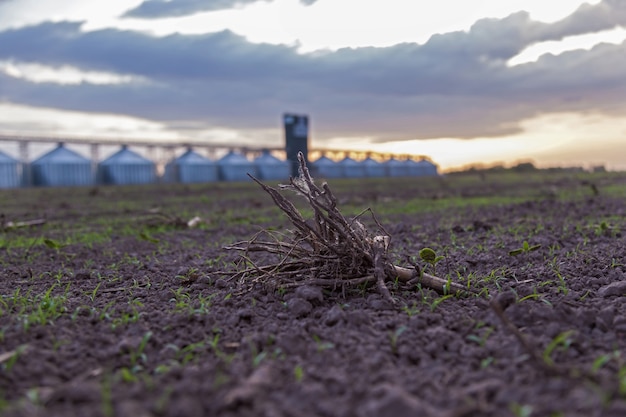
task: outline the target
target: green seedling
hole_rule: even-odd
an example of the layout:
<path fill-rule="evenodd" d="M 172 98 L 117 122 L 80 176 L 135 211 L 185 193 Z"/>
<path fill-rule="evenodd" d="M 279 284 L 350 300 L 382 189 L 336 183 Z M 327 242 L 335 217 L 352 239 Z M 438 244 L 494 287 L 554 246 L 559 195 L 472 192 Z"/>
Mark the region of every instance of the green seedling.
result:
<path fill-rule="evenodd" d="M 554 361 L 552 358 L 552 354 L 557 350 L 565 350 L 569 348 L 572 342 L 571 336 L 574 334 L 574 331 L 570 330 L 561 333 L 551 340 L 551 341 L 545 349 L 542 356 L 545 363 L 551 366 L 554 365 Z"/>
<path fill-rule="evenodd" d="M 64 294 L 59 296 L 52 295 L 52 292 L 58 284 L 54 284 L 42 294 L 33 299 L 25 298 L 20 301 L 23 303 L 23 311 L 30 308 L 30 312 L 23 314 L 21 318 L 24 326 L 24 330 L 28 330 L 32 325 L 47 325 L 52 323 L 63 314 L 66 312 L 67 293 L 69 292 L 69 282 Z"/>
<path fill-rule="evenodd" d="M 63 248 L 68 245 L 66 245 L 61 243 L 53 239 L 47 238 L 43 238 L 43 242 L 48 248 L 53 249 L 58 251 L 59 250 Z"/>
<path fill-rule="evenodd" d="M 621 366 L 618 372 L 618 374 L 619 386 L 618 391 L 621 396 L 626 396 L 626 366 Z"/>
<path fill-rule="evenodd" d="M 398 327 L 390 336 L 390 341 L 392 353 L 397 356 L 397 350 L 398 346 L 397 345 L 398 339 L 407 329 L 407 327 L 403 325 L 403 326 Z"/>
<path fill-rule="evenodd" d="M 614 351 L 614 352 L 606 354 L 601 355 L 597 358 L 594 361 L 592 365 L 592 372 L 596 372 L 603 367 L 612 360 L 615 359 L 619 359 L 620 355 L 619 351 Z"/>
<path fill-rule="evenodd" d="M 148 330 L 143 336 L 136 350 L 130 352 L 131 370 L 136 371 L 141 369 L 140 362 L 145 364 L 147 361 L 147 357 L 144 351 L 148 342 L 152 336 L 152 332 Z"/>
<path fill-rule="evenodd" d="M 100 312 L 98 318 L 101 321 L 106 320 L 110 320 L 111 318 L 110 312 L 114 309 L 113 308 L 115 301 L 112 301 L 107 304 L 104 307 Z"/>
<path fill-rule="evenodd" d="M 433 300 L 430 304 L 430 308 L 431 312 L 435 310 L 441 303 L 450 298 L 454 297 L 454 295 L 452 294 L 447 294 Z"/>
<path fill-rule="evenodd" d="M 96 297 L 98 291 L 102 283 L 103 282 L 99 282 L 93 290 L 85 293 L 93 303 Z"/>
<path fill-rule="evenodd" d="M 475 334 L 471 334 L 466 337 L 467 339 L 476 343 L 480 346 L 484 347 L 490 335 L 493 333 L 494 329 L 493 327 L 483 327 L 484 323 L 481 322 L 476 325 L 476 330 L 483 328 L 482 335 Z"/>
<path fill-rule="evenodd" d="M 551 305 L 550 301 L 546 299 L 545 298 L 544 294 L 541 294 L 537 292 L 537 287 L 533 288 L 533 293 L 527 295 L 519 299 L 518 302 L 519 303 L 529 300 L 533 300 L 537 301 L 538 300 L 543 302 L 546 304 Z"/>
<path fill-rule="evenodd" d="M 146 232 L 144 231 L 143 231 L 139 233 L 138 236 L 141 240 L 144 240 L 155 244 L 160 242 L 160 240 L 156 238 L 153 237 Z"/>
<path fill-rule="evenodd" d="M 334 344 L 331 342 L 326 342 L 320 339 L 320 337 L 316 335 L 312 335 L 313 338 L 316 343 L 318 352 L 324 351 L 325 350 L 334 348 Z"/>
<path fill-rule="evenodd" d="M 611 225 L 605 221 L 603 221 L 594 226 L 594 232 L 596 236 L 600 236 L 604 235 L 607 236 L 611 235 L 615 228 Z"/>
<path fill-rule="evenodd" d="M 27 350 L 29 346 L 25 344 L 19 346 L 15 349 L 13 351 L 7 352 L 0 354 L 0 363 L 2 367 L 6 372 L 10 372 L 15 364 L 16 364 L 21 355 L 23 355 Z"/>
<path fill-rule="evenodd" d="M 124 382 L 131 383 L 135 382 L 139 379 L 138 378 L 135 374 L 136 370 L 134 371 L 130 369 L 127 367 L 122 367 L 119 371 L 121 377 Z"/>
<path fill-rule="evenodd" d="M 113 417 L 115 413 L 113 403 L 112 384 L 112 380 L 111 376 L 108 372 L 103 375 L 101 386 L 101 402 L 102 412 L 105 417 Z"/>
<path fill-rule="evenodd" d="M 407 305 L 406 305 L 401 309 L 410 317 L 411 317 L 416 314 L 420 311 L 418 307 L 417 308 L 417 303 L 414 301 L 410 307 Z"/>
<path fill-rule="evenodd" d="M 512 412 L 515 417 L 529 417 L 532 415 L 533 411 L 533 407 L 530 405 L 522 405 L 518 403 L 512 403 L 509 407 L 510 411 Z"/>
<path fill-rule="evenodd" d="M 166 414 L 165 412 L 167 404 L 169 403 L 173 392 L 174 392 L 174 388 L 168 385 L 163 391 L 160 397 L 155 401 L 154 406 L 157 415 L 162 415 Z"/>
<path fill-rule="evenodd" d="M 524 241 L 522 245 L 522 247 L 509 251 L 509 255 L 514 256 L 520 255 L 521 254 L 530 252 L 535 251 L 541 248 L 541 244 L 533 245 L 532 246 L 527 242 L 529 241 Z"/>
<path fill-rule="evenodd" d="M 302 366 L 301 365 L 297 365 L 294 367 L 294 371 L 293 371 L 296 382 L 299 383 L 301 382 L 304 376 L 304 371 Z"/>
<path fill-rule="evenodd" d="M 266 351 L 262 351 L 255 355 L 253 359 L 253 367 L 256 368 L 261 364 L 266 357 L 267 356 L 267 352 Z"/>
<path fill-rule="evenodd" d="M 481 369 L 484 369 L 489 367 L 495 360 L 493 356 L 490 356 L 482 360 L 481 361 L 480 365 Z"/>
<path fill-rule="evenodd" d="M 422 260 L 430 265 L 433 271 L 435 271 L 437 263 L 444 259 L 444 256 L 440 256 L 436 254 L 436 252 L 432 249 L 427 247 L 419 250 L 419 255 Z"/>
<path fill-rule="evenodd" d="M 212 349 L 216 356 L 226 364 L 230 364 L 234 358 L 234 354 L 229 355 L 222 351 L 219 347 L 219 343 L 221 331 L 220 329 L 214 329 L 215 336 L 208 342 L 209 347 Z"/>
<path fill-rule="evenodd" d="M 624 265 L 621 261 L 614 258 L 611 258 L 611 262 L 610 267 L 612 268 L 623 267 Z"/>

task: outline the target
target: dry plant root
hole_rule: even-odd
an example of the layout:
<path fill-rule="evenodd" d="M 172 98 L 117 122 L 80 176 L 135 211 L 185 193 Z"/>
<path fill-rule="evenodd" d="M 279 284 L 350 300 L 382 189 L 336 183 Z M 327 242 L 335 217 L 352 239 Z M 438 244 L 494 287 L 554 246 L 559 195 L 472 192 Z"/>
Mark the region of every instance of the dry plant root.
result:
<path fill-rule="evenodd" d="M 236 243 L 224 249 L 241 251 L 242 268 L 231 277 L 243 284 L 261 283 L 276 288 L 286 288 L 304 285 L 312 285 L 342 290 L 347 286 L 374 284 L 381 295 L 394 304 L 386 283 L 390 281 L 411 282 L 430 288 L 440 293 L 467 292 L 464 286 L 422 272 L 417 268 L 406 268 L 394 265 L 388 259 L 388 248 L 391 239 L 369 208 L 352 219 L 346 219 L 337 206 L 337 200 L 327 183 L 323 183 L 320 188 L 314 183 L 301 152 L 298 156 L 299 164 L 299 177 L 290 179 L 290 184 L 280 186 L 304 197 L 313 210 L 313 219 L 305 219 L 292 202 L 276 189 L 266 185 L 256 178 L 249 175 L 265 191 L 271 196 L 275 203 L 288 217 L 295 229 L 288 235 L 262 231 L 249 240 Z M 277 255 L 278 263 L 262 266 L 256 265 L 250 257 L 251 252 L 262 252 Z M 358 219 L 368 210 L 378 228 L 377 234 L 372 235 Z"/>

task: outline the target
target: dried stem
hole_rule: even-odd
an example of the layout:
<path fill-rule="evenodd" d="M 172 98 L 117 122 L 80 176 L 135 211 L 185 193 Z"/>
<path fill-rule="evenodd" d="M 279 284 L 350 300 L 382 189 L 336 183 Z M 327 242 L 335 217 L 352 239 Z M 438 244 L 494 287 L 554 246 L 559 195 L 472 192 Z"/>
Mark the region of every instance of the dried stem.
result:
<path fill-rule="evenodd" d="M 270 195 L 274 202 L 287 216 L 295 228 L 291 236 L 283 236 L 279 239 L 267 231 L 260 232 L 250 240 L 236 243 L 224 249 L 242 251 L 242 264 L 246 266 L 230 277 L 245 285 L 261 283 L 274 287 L 292 287 L 300 285 L 314 285 L 329 288 L 343 288 L 356 285 L 375 284 L 379 293 L 390 302 L 394 301 L 385 282 L 397 280 L 406 283 L 417 283 L 441 293 L 467 292 L 464 286 L 421 272 L 418 267 L 411 269 L 393 265 L 388 258 L 388 249 L 391 238 L 369 208 L 350 220 L 346 219 L 337 207 L 337 199 L 326 182 L 319 188 L 311 176 L 302 153 L 298 154 L 300 176 L 290 179 L 289 184 L 280 186 L 304 197 L 313 210 L 313 219 L 307 221 L 293 204 L 279 191 L 250 176 L 262 189 Z M 273 265 L 257 266 L 248 255 L 253 252 L 264 252 L 278 257 L 279 261 Z M 369 210 L 378 230 L 373 236 L 358 219 Z M 262 240 L 266 236 L 271 236 L 274 240 Z"/>

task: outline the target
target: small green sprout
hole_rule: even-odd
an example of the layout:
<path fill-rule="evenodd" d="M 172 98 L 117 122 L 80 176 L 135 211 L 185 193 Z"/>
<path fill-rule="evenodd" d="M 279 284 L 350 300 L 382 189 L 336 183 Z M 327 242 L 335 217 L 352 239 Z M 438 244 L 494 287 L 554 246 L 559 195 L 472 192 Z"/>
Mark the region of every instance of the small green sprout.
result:
<path fill-rule="evenodd" d="M 546 364 L 550 365 L 554 365 L 554 361 L 552 357 L 553 352 L 558 349 L 562 350 L 566 350 L 571 345 L 572 341 L 571 337 L 575 331 L 570 330 L 561 333 L 551 340 L 551 341 L 545 349 L 543 353 L 543 359 Z"/>
<path fill-rule="evenodd" d="M 436 254 L 436 252 L 432 249 L 427 247 L 419 250 L 419 257 L 425 262 L 429 264 L 434 272 L 436 271 L 436 266 L 440 261 L 444 259 L 444 256 L 440 256 Z"/>
<path fill-rule="evenodd" d="M 514 416 L 519 417 L 529 417 L 531 416 L 533 411 L 533 407 L 530 405 L 522 405 L 518 403 L 512 403 L 509 407 Z"/>
<path fill-rule="evenodd" d="M 399 327 L 390 335 L 390 340 L 392 351 L 392 352 L 395 356 L 397 353 L 397 347 L 398 338 L 407 330 L 406 326 L 403 325 Z"/>
<path fill-rule="evenodd" d="M 335 346 L 332 342 L 328 342 L 324 341 L 318 336 L 314 334 L 315 335 L 311 335 L 316 343 L 318 352 L 324 351 L 325 350 L 334 348 Z"/>
<path fill-rule="evenodd" d="M 57 250 L 57 251 L 61 249 L 67 245 L 62 244 L 57 241 L 53 239 L 47 238 L 45 238 L 44 237 L 43 242 L 48 248 Z"/>
<path fill-rule="evenodd" d="M 426 247 L 427 248 L 424 248 L 419 251 L 419 255 L 422 260 L 432 265 L 433 267 L 445 257 L 441 256 L 438 256 L 434 250 L 430 248 Z"/>
<path fill-rule="evenodd" d="M 596 236 L 612 236 L 616 230 L 616 227 L 615 227 L 607 222 L 605 220 L 594 226 L 594 232 Z"/>
<path fill-rule="evenodd" d="M 25 344 L 18 346 L 15 350 L 0 355 L 0 363 L 5 371 L 10 372 L 13 367 L 18 360 L 27 350 L 29 346 Z"/>
<path fill-rule="evenodd" d="M 527 241 L 523 241 L 522 247 L 509 251 L 509 255 L 514 256 L 521 255 L 519 254 L 535 251 L 541 248 L 541 244 L 533 245 L 531 246 Z"/>
<path fill-rule="evenodd" d="M 454 297 L 454 295 L 452 294 L 445 294 L 447 295 L 442 295 L 442 296 L 435 299 L 431 302 L 430 307 L 431 312 L 436 310 L 437 307 L 444 301 L 450 298 Z"/>
<path fill-rule="evenodd" d="M 302 380 L 304 376 L 304 371 L 302 366 L 300 365 L 296 365 L 294 368 L 294 376 L 296 380 L 297 383 L 300 383 Z"/>
<path fill-rule="evenodd" d="M 132 367 L 132 371 L 141 369 L 139 362 L 146 363 L 147 357 L 144 351 L 148 342 L 152 336 L 152 332 L 148 330 L 143 336 L 136 350 L 130 352 L 130 360 Z"/>
<path fill-rule="evenodd" d="M 140 239 L 153 243 L 159 243 L 160 240 L 149 235 L 147 232 L 143 231 L 138 234 Z"/>

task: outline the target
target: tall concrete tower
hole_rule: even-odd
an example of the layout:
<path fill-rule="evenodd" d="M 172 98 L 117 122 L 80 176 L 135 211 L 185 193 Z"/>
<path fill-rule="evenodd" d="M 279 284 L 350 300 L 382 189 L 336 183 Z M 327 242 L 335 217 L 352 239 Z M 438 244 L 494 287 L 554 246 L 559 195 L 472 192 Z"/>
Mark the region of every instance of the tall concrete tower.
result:
<path fill-rule="evenodd" d="M 283 120 L 285 131 L 286 146 L 285 147 L 287 158 L 291 166 L 291 175 L 295 177 L 298 175 L 298 163 L 297 158 L 298 152 L 302 152 L 308 164 L 308 148 L 309 126 L 308 115 L 299 115 L 288 113 L 283 114 Z"/>

